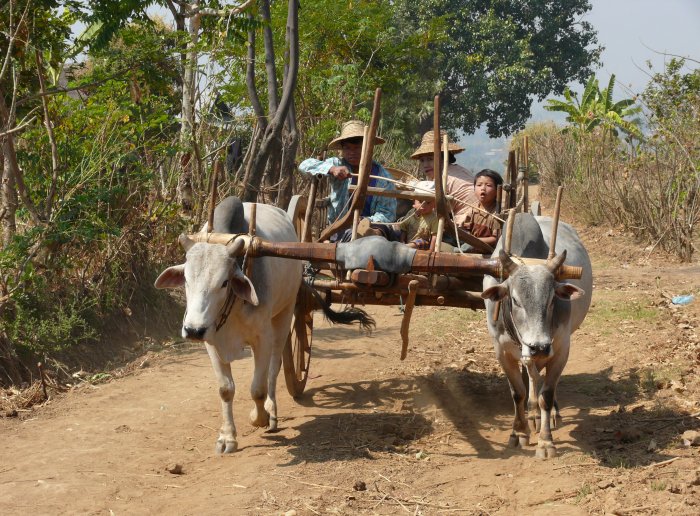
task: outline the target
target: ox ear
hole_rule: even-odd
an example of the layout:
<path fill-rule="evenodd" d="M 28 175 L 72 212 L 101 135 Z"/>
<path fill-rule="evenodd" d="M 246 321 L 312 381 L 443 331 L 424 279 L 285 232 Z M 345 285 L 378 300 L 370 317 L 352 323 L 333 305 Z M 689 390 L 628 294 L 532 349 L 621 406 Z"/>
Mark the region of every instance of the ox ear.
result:
<path fill-rule="evenodd" d="M 244 275 L 242 271 L 236 266 L 231 281 L 231 286 L 236 296 L 244 300 L 254 306 L 259 306 L 259 301 L 254 286 L 248 277 Z"/>
<path fill-rule="evenodd" d="M 177 288 L 183 286 L 185 282 L 184 275 L 185 264 L 173 266 L 168 268 L 159 275 L 154 284 L 155 287 L 159 289 L 172 288 Z"/>
<path fill-rule="evenodd" d="M 585 294 L 584 290 L 574 285 L 567 283 L 557 283 L 555 290 L 555 295 L 560 299 L 567 301 L 572 301 L 580 298 Z"/>
<path fill-rule="evenodd" d="M 499 259 L 506 273 L 510 275 L 515 272 L 518 266 L 502 248 L 499 252 Z"/>
<path fill-rule="evenodd" d="M 489 288 L 485 290 L 480 294 L 483 299 L 488 299 L 492 301 L 498 301 L 503 299 L 508 296 L 508 289 L 503 284 L 499 284 Z"/>

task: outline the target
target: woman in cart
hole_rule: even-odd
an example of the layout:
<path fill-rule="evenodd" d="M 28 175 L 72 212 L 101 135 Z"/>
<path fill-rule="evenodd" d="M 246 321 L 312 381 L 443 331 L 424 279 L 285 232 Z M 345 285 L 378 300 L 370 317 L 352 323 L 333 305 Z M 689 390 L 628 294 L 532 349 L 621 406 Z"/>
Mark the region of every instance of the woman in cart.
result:
<path fill-rule="evenodd" d="M 474 174 L 465 168 L 456 164 L 455 154 L 462 152 L 464 148 L 455 143 L 449 142 L 448 147 L 448 163 L 445 193 L 453 197 L 452 208 L 454 215 L 454 222 L 459 226 L 463 225 L 470 205 L 476 204 L 477 200 L 474 194 L 473 184 Z M 419 161 L 419 168 L 428 180 L 434 181 L 434 131 L 427 131 L 422 138 L 421 144 L 411 156 L 412 159 Z M 438 166 L 443 167 L 442 162 Z"/>
<path fill-rule="evenodd" d="M 330 183 L 330 205 L 328 211 L 328 222 L 332 223 L 344 215 L 350 206 L 349 185 L 357 183 L 364 133 L 364 124 L 356 119 L 343 124 L 340 135 L 329 143 L 328 149 L 340 151 L 340 157 L 332 157 L 323 161 L 311 158 L 305 160 L 297 167 L 303 173 L 319 176 L 328 176 Z M 396 234 L 388 225 L 396 220 L 396 198 L 367 195 L 361 215 L 363 219 L 358 227 L 358 236 L 381 235 L 390 240 L 396 240 Z M 372 161 L 371 176 L 391 178 L 392 177 L 379 163 Z M 370 178 L 369 186 L 390 190 L 395 189 L 392 183 L 380 179 Z M 331 237 L 331 241 L 350 241 L 351 229 Z M 374 144 L 383 144 L 385 140 L 377 136 Z"/>

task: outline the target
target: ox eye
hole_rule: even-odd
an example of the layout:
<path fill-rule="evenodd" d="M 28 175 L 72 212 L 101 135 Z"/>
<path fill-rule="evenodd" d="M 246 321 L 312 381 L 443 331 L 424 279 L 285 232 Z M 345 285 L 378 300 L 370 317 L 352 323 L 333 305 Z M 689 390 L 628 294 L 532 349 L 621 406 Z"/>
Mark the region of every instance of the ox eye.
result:
<path fill-rule="evenodd" d="M 227 288 L 229 281 L 228 279 L 224 281 L 221 287 L 222 288 Z"/>
<path fill-rule="evenodd" d="M 518 307 L 521 307 L 521 305 L 519 301 L 514 297 L 511 298 L 514 305 Z"/>

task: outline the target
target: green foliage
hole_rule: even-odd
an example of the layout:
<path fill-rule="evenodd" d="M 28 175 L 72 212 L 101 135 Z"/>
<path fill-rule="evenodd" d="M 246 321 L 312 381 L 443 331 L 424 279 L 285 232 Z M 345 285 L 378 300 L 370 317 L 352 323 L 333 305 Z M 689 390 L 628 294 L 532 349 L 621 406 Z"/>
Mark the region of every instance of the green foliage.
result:
<path fill-rule="evenodd" d="M 77 344 L 97 342 L 110 313 L 120 313 L 141 297 L 142 285 L 152 284 L 153 270 L 169 258 L 169 254 L 151 246 L 173 241 L 182 228 L 175 205 L 158 197 L 163 182 L 171 179 L 158 174 L 159 166 L 172 159 L 177 149 L 177 89 L 173 58 L 168 47 L 161 44 L 171 35 L 158 26 L 137 23 L 122 30 L 109 48 L 103 49 L 75 74 L 81 83 L 97 83 L 77 99 L 62 94 L 49 97 L 49 107 L 59 158 L 57 190 L 45 224 L 20 232 L 0 252 L 0 291 L 10 293 L 9 299 L 0 302 L 0 324 L 21 356 L 53 354 Z M 17 154 L 28 190 L 38 205 L 46 203 L 52 186 L 51 150 L 45 127 L 38 123 L 23 132 L 17 142 Z"/>
<path fill-rule="evenodd" d="M 614 128 L 630 129 L 621 123 L 622 118 L 637 111 L 630 100 L 612 103 L 613 78 L 605 90 L 600 91 L 595 80 L 589 81 L 579 104 L 573 96 L 568 97 L 571 102 L 552 103 L 553 109 L 568 112 L 575 130 L 563 133 L 552 127 L 545 131 L 532 131 L 531 146 L 531 160 L 540 175 L 543 192 L 552 196 L 558 185 L 567 185 L 566 201 L 570 203 L 583 221 L 595 224 L 605 223 L 622 226 L 650 244 L 650 249 L 661 248 L 676 254 L 683 260 L 690 261 L 695 249 L 696 228 L 700 219 L 700 149 L 697 145 L 700 135 L 700 70 L 688 70 L 683 61 L 671 60 L 663 72 L 653 74 L 652 79 L 639 99 L 647 116 L 644 140 L 637 142 L 610 137 Z"/>
<path fill-rule="evenodd" d="M 613 102 L 613 91 L 616 77 L 612 73 L 607 87 L 601 91 L 598 80 L 592 75 L 586 84 L 581 100 L 578 99 L 578 95 L 567 87 L 564 92 L 565 101 L 554 99 L 548 99 L 548 104 L 544 106 L 548 111 L 565 113 L 570 127 L 564 130 L 572 130 L 575 137 L 579 138 L 583 133 L 590 133 L 598 127 L 602 128 L 603 135 L 617 137 L 619 128 L 626 134 L 640 139 L 639 119 L 627 120 L 641 112 L 641 106 L 635 106 L 635 99 L 623 99 L 617 102 Z"/>

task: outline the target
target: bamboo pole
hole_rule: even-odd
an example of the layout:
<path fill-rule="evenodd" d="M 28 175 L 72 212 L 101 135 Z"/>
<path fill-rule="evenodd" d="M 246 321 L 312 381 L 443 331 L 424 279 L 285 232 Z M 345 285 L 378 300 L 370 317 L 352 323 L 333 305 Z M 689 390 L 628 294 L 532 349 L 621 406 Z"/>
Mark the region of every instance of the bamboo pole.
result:
<path fill-rule="evenodd" d="M 529 207 L 529 144 L 528 135 L 524 136 L 523 155 L 524 178 L 523 181 L 523 212 L 527 214 Z"/>
<path fill-rule="evenodd" d="M 210 202 L 208 212 L 208 220 L 207 232 L 213 232 L 213 221 L 215 208 L 217 197 L 217 189 L 218 175 L 220 174 L 222 165 L 221 160 L 217 158 L 215 162 L 214 166 L 210 180 Z"/>
<path fill-rule="evenodd" d="M 313 216 L 320 178 L 318 177 L 312 177 L 306 209 L 301 236 L 301 242 L 311 242 L 311 224 Z"/>
<path fill-rule="evenodd" d="M 552 260 L 556 255 L 555 249 L 556 243 L 559 219 L 560 214 L 561 200 L 564 187 L 560 185 L 557 190 L 554 212 L 554 216 L 552 222 L 548 260 Z"/>
<path fill-rule="evenodd" d="M 370 128 L 365 125 L 363 136 L 363 143 L 359 167 L 358 190 L 354 195 L 362 195 L 363 199 L 362 203 L 353 203 L 353 221 L 352 226 L 351 241 L 354 241 L 357 237 L 358 226 L 361 212 L 364 206 L 364 196 L 366 193 L 366 189 L 369 183 L 369 177 L 371 170 L 371 155 L 369 138 Z M 368 158 L 370 162 L 370 167 L 366 166 Z M 361 186 L 361 185 L 364 185 L 364 191 Z"/>
<path fill-rule="evenodd" d="M 411 317 L 417 294 L 419 282 L 416 280 L 411 280 L 408 285 L 408 293 L 401 325 L 400 334 L 402 338 L 402 345 L 400 357 L 400 360 L 404 360 L 407 355 L 407 351 L 409 340 L 409 335 L 408 335 Z"/>

